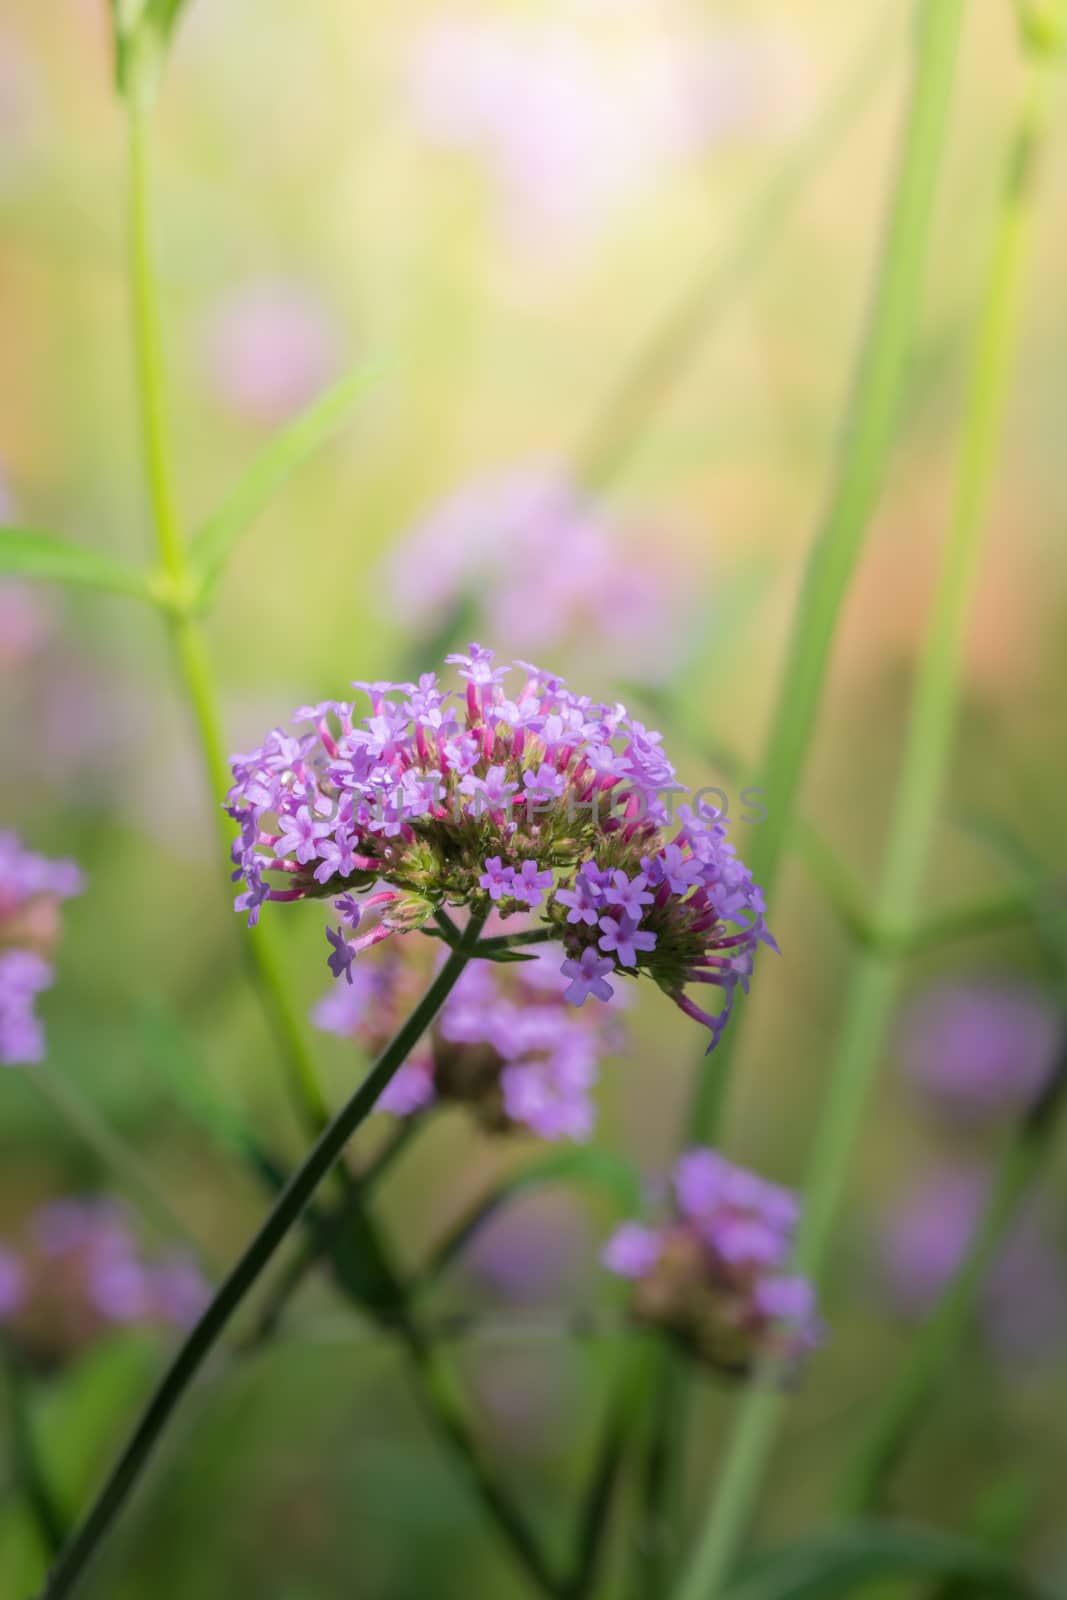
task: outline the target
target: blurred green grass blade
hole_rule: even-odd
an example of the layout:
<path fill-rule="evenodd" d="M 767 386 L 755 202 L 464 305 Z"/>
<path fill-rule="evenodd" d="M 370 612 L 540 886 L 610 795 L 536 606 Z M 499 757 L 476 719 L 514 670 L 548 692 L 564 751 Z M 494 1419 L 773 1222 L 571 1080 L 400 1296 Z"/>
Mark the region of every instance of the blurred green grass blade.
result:
<path fill-rule="evenodd" d="M 641 345 L 609 394 L 590 432 L 575 453 L 575 476 L 588 487 L 600 489 L 626 466 L 651 417 L 663 406 L 671 391 L 762 264 L 772 258 L 774 244 L 781 238 L 785 222 L 806 188 L 870 102 L 893 62 L 901 32 L 899 5 L 888 6 L 803 140 L 797 142 L 789 158 L 759 192 L 722 258 L 710 270 L 704 265 L 691 285 Z"/>
<path fill-rule="evenodd" d="M 199 604 L 208 604 L 240 541 L 283 483 L 333 435 L 355 402 L 378 375 L 378 369 L 367 368 L 346 376 L 328 389 L 302 413 L 280 431 L 246 469 L 214 515 L 194 535 L 188 553 Z"/>
<path fill-rule="evenodd" d="M 557 1183 L 576 1183 L 590 1186 L 608 1196 L 623 1215 L 640 1210 L 641 1183 L 633 1165 L 619 1154 L 603 1147 L 590 1145 L 550 1153 L 511 1173 L 485 1196 L 477 1201 L 435 1248 L 417 1278 L 416 1289 L 425 1290 L 456 1260 L 479 1231 L 509 1202 L 527 1191 Z"/>
<path fill-rule="evenodd" d="M 953 1579 L 958 1594 L 972 1593 L 976 1600 L 1052 1600 L 1041 1584 L 979 1543 L 933 1529 L 877 1523 L 856 1523 L 781 1547 L 749 1561 L 737 1580 L 722 1592 L 722 1600 L 830 1600 L 834 1597 L 857 1597 L 869 1592 L 873 1585 L 895 1579 Z"/>
<path fill-rule="evenodd" d="M 91 549 L 46 532 L 3 526 L 0 530 L 0 575 L 38 581 L 65 583 L 122 594 L 152 604 L 158 604 L 159 600 L 147 575 L 135 568 Z"/>
<path fill-rule="evenodd" d="M 146 73 L 153 87 L 164 60 L 172 32 L 187 0 L 111 0 L 110 6 L 115 48 L 115 70 L 117 87 L 125 95 L 137 80 L 139 88 L 144 86 Z"/>
<path fill-rule="evenodd" d="M 960 812 L 954 819 L 967 834 L 1003 864 L 1011 876 L 1033 900 L 1035 911 L 1034 928 L 1050 977 L 1067 994 L 1067 920 L 1062 916 L 1067 885 L 1063 877 L 1050 870 L 1008 824 L 999 819 L 987 817 L 973 812 Z"/>
<path fill-rule="evenodd" d="M 218 1148 L 236 1156 L 274 1192 L 283 1187 L 288 1175 L 280 1163 L 262 1147 L 248 1123 L 211 1086 L 195 1048 L 178 1017 L 161 1001 L 143 1003 L 134 1016 L 134 1028 L 142 1043 L 144 1063 L 156 1074 L 166 1091 L 194 1125 L 200 1128 Z"/>

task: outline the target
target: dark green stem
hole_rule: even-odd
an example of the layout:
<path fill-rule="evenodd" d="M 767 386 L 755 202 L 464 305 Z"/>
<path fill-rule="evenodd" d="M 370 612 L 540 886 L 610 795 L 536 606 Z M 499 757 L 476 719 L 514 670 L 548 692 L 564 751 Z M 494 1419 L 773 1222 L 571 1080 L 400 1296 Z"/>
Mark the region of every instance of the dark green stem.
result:
<path fill-rule="evenodd" d="M 351 1136 L 373 1109 L 384 1089 L 437 1014 L 470 958 L 466 950 L 453 951 L 421 1001 L 384 1051 L 361 1086 L 323 1131 L 300 1167 L 295 1171 L 256 1234 L 181 1347 L 94 1504 L 59 1557 L 41 1593 L 41 1600 L 58 1600 L 72 1592 L 89 1561 L 117 1518 L 174 1413 L 229 1321 L 308 1204 L 319 1184 L 338 1160 Z M 472 922 L 474 939 L 479 925 Z"/>
<path fill-rule="evenodd" d="M 432 1426 L 446 1440 L 503 1538 L 533 1582 L 548 1596 L 563 1598 L 565 1590 L 549 1566 L 532 1531 L 501 1485 L 499 1472 L 485 1455 L 482 1447 L 468 1425 L 450 1373 L 438 1348 L 402 1300 L 395 1315 L 395 1329 L 405 1346 L 419 1379 L 416 1390 Z"/>
<path fill-rule="evenodd" d="M 30 1402 L 29 1377 L 18 1349 L 7 1337 L 0 1340 L 2 1358 L 7 1378 L 10 1445 L 14 1478 L 32 1517 L 47 1558 L 52 1559 L 61 1547 L 66 1536 L 67 1524 L 51 1489 L 36 1440 Z"/>
<path fill-rule="evenodd" d="M 623 1348 L 615 1357 L 620 1370 L 612 1377 L 606 1413 L 585 1492 L 580 1503 L 569 1575 L 562 1588 L 564 1600 L 588 1600 L 595 1590 L 598 1570 L 604 1554 L 612 1506 L 630 1441 L 633 1417 L 640 1390 L 645 1386 L 650 1352 L 639 1344 L 631 1348 Z"/>
<path fill-rule="evenodd" d="M 686 1377 L 681 1353 L 666 1340 L 657 1348 L 649 1385 L 648 1426 L 641 1459 L 642 1512 L 638 1534 L 633 1589 L 634 1600 L 659 1600 L 668 1590 L 672 1569 L 677 1558 L 676 1531 L 679 1526 L 684 1473 L 680 1450 L 675 1448 L 675 1442 L 683 1437 L 683 1408 L 686 1396 Z"/>

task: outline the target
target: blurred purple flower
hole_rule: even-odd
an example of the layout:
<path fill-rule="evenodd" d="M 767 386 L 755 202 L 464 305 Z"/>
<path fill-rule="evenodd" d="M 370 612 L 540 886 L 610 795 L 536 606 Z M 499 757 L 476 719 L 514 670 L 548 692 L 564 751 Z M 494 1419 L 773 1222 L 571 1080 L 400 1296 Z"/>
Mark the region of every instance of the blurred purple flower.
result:
<path fill-rule="evenodd" d="M 906 1199 L 885 1219 L 878 1245 L 878 1261 L 884 1290 L 901 1315 L 920 1323 L 929 1312 L 962 1259 L 989 1192 L 988 1174 L 974 1167 L 946 1166 L 910 1189 Z M 1067 1275 L 1063 1253 L 1042 1205 L 1030 1201 L 1010 1229 L 982 1287 L 979 1304 L 982 1330 L 993 1352 L 1007 1364 L 1050 1357 L 1067 1348 Z"/>
<path fill-rule="evenodd" d="M 547 1191 L 527 1194 L 493 1218 L 477 1234 L 464 1255 L 465 1269 L 494 1293 L 511 1302 L 544 1306 L 549 1301 L 564 1301 L 589 1282 L 588 1268 L 592 1247 L 585 1213 L 569 1193 Z"/>
<path fill-rule="evenodd" d="M 0 1320 L 33 1361 L 46 1368 L 66 1363 L 111 1329 L 139 1323 L 188 1327 L 202 1311 L 210 1291 L 194 1264 L 184 1255 L 173 1253 L 154 1258 L 143 1254 L 121 1206 L 100 1197 L 65 1197 L 40 1206 L 28 1220 L 21 1240 L 0 1247 Z"/>
<path fill-rule="evenodd" d="M 51 985 L 53 974 L 49 959 L 59 935 L 59 904 L 82 890 L 82 875 L 72 861 L 48 859 L 27 850 L 12 831 L 0 833 L 0 1065 L 22 1065 L 42 1059 L 45 1039 L 35 1013 L 36 996 Z"/>
<path fill-rule="evenodd" d="M 1063 1017 L 1048 995 L 1035 985 L 997 977 L 983 980 L 946 982 L 927 989 L 906 1009 L 899 1028 L 898 1043 L 902 1065 L 912 1083 L 942 1108 L 975 1123 L 1017 1116 L 1031 1105 L 1049 1081 L 1065 1042 Z"/>
<path fill-rule="evenodd" d="M 4 1323 L 13 1316 L 22 1302 L 24 1291 L 24 1275 L 21 1263 L 17 1255 L 10 1249 L 0 1246 L 0 1323 Z"/>
<path fill-rule="evenodd" d="M 450 494 L 403 538 L 389 557 L 386 578 L 401 613 L 416 629 L 442 625 L 470 597 L 477 597 L 489 634 L 508 639 L 521 654 L 566 647 L 605 670 L 654 681 L 666 680 L 679 662 L 696 611 L 694 574 L 673 566 L 662 542 L 631 538 L 581 492 L 562 471 L 548 466 L 513 470 L 476 481 Z"/>
<path fill-rule="evenodd" d="M 550 13 L 528 19 L 454 10 L 429 21 L 416 33 L 408 64 L 411 103 L 416 124 L 433 144 L 470 155 L 488 171 L 507 233 L 525 251 L 586 243 L 629 205 L 726 138 L 796 125 L 799 52 L 783 35 L 754 30 L 715 31 L 677 26 L 659 12 L 619 17 L 614 6 L 610 15 Z"/>
<path fill-rule="evenodd" d="M 328 315 L 313 295 L 291 283 L 268 280 L 248 283 L 231 293 L 216 309 L 209 333 L 208 359 L 214 387 L 225 405 L 238 415 L 256 424 L 279 424 L 311 401 L 336 375 L 339 363 L 340 338 Z"/>
<path fill-rule="evenodd" d="M 607 1269 L 633 1283 L 632 1311 L 636 1319 L 666 1328 L 700 1359 L 731 1371 L 747 1371 L 756 1358 L 772 1351 L 794 1361 L 819 1342 L 822 1334 L 812 1283 L 789 1270 L 799 1212 L 795 1195 L 729 1162 L 716 1152 L 702 1147 L 682 1154 L 672 1175 L 677 1219 L 657 1228 L 630 1221 L 617 1228 L 601 1256 Z"/>
<path fill-rule="evenodd" d="M 485 1127 L 497 1131 L 525 1126 L 542 1138 L 584 1140 L 591 1134 L 595 1117 L 592 1098 L 599 1056 L 619 1044 L 617 1027 L 612 1018 L 577 1016 L 564 1002 L 564 983 L 559 971 L 559 952 L 542 946 L 531 961 L 504 967 L 481 962 L 468 968 L 452 991 L 428 1040 L 396 1074 L 379 1101 L 379 1109 L 398 1116 L 411 1115 L 439 1099 L 468 1104 Z M 428 968 L 416 955 L 383 946 L 374 958 L 352 966 L 352 988 L 336 985 L 311 1013 L 314 1022 L 327 1031 L 356 1039 L 371 1054 L 377 1053 L 401 1021 L 426 980 Z"/>

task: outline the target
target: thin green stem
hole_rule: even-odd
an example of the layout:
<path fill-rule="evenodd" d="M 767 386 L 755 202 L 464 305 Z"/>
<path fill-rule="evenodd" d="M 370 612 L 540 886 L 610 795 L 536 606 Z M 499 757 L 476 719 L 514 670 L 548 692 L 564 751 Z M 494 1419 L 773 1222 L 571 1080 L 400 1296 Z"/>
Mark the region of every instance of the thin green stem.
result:
<path fill-rule="evenodd" d="M 314 1269 L 328 1259 L 346 1231 L 362 1219 L 364 1226 L 368 1226 L 366 1207 L 373 1187 L 424 1125 L 421 1118 L 411 1117 L 401 1121 L 370 1164 L 362 1172 L 353 1175 L 344 1195 L 331 1215 L 305 1216 L 309 1223 L 308 1236 L 289 1262 L 260 1309 L 254 1328 L 244 1342 L 245 1351 L 257 1350 L 274 1336 L 291 1301 Z M 375 1228 L 375 1254 L 380 1257 L 384 1254 L 384 1244 Z M 399 1296 L 399 1284 L 393 1284 L 391 1302 Z"/>
<path fill-rule="evenodd" d="M 59 1600 L 73 1591 L 88 1563 L 120 1513 L 173 1414 L 231 1318 L 306 1207 L 316 1189 L 340 1157 L 351 1136 L 371 1112 L 384 1089 L 433 1020 L 468 962 L 469 950 L 452 951 L 433 983 L 379 1058 L 365 1080 L 324 1131 L 278 1197 L 262 1225 L 216 1293 L 162 1379 L 126 1447 L 88 1513 L 55 1564 L 41 1593 L 41 1600 Z"/>
<path fill-rule="evenodd" d="M 560 936 L 558 928 L 546 927 L 509 935 L 495 936 L 480 940 L 474 953 L 476 957 L 488 956 L 497 951 L 507 951 L 511 949 L 558 940 Z"/>
<path fill-rule="evenodd" d="M 532 1531 L 501 1485 L 499 1473 L 485 1454 L 480 1443 L 466 1422 L 463 1407 L 450 1371 L 439 1349 L 409 1308 L 402 1301 L 397 1328 L 419 1379 L 416 1391 L 434 1428 L 449 1444 L 492 1521 L 532 1581 L 548 1596 L 564 1596 L 566 1591 L 549 1566 Z"/>
<path fill-rule="evenodd" d="M 841 1510 L 849 1515 L 862 1515 L 877 1507 L 886 1484 L 932 1404 L 973 1323 L 976 1299 L 1008 1229 L 1018 1213 L 1020 1204 L 1043 1165 L 1062 1100 L 1064 1073 L 1062 1069 L 1053 1094 L 1045 1099 L 1006 1147 L 981 1216 L 964 1254 L 933 1311 L 914 1338 L 904 1364 L 885 1393 L 870 1430 L 847 1473 L 841 1498 Z"/>
<path fill-rule="evenodd" d="M 14 1479 L 26 1502 L 47 1558 L 52 1559 L 60 1548 L 66 1535 L 66 1521 L 53 1492 L 41 1456 L 33 1423 L 29 1377 L 20 1354 L 6 1336 L 0 1343 L 0 1353 L 7 1377 L 9 1435 Z"/>
<path fill-rule="evenodd" d="M 919 663 L 876 916 L 881 925 L 904 926 L 913 914 L 949 761 L 967 614 L 978 563 L 982 525 L 994 469 L 1015 334 L 1036 155 L 1046 115 L 1051 79 L 1050 63 L 1043 58 L 1032 67 L 1028 89 L 1012 139 L 992 251 L 977 324 L 952 513 L 927 639 Z M 796 1261 L 798 1270 L 818 1280 L 823 1270 L 893 1002 L 893 966 L 876 951 L 863 954 L 849 998 L 810 1157 Z M 716 1496 L 678 1600 L 706 1600 L 727 1578 L 766 1473 L 785 1402 L 779 1369 L 763 1372 L 742 1407 Z M 958 27 L 959 6 L 942 3 L 928 18 L 928 43 L 935 18 Z"/>
<path fill-rule="evenodd" d="M 124 1501 L 156 1437 L 227 1320 L 310 1197 L 320 1178 L 341 1155 L 349 1134 L 358 1125 L 471 956 L 484 919 L 473 917 L 424 1002 L 403 1031 L 405 1048 L 386 1070 L 387 1051 L 362 1087 L 332 1123 L 309 1050 L 287 992 L 272 932 L 260 927 L 245 941 L 255 982 L 274 1035 L 281 1045 L 299 1109 L 319 1137 L 307 1160 L 286 1185 L 262 1229 L 219 1292 L 163 1382 L 118 1467 L 44 1591 L 50 1597 L 66 1593 Z M 131 162 L 130 226 L 135 335 L 148 484 L 176 654 L 211 793 L 218 801 L 228 785 L 217 697 L 203 636 L 193 614 L 194 601 L 172 484 L 165 422 L 162 343 L 151 254 L 150 93 L 141 91 L 134 62 L 128 87 Z M 533 1578 L 551 1593 L 551 1582 L 532 1537 L 496 1482 L 446 1385 L 431 1341 L 420 1333 L 405 1311 L 397 1328 L 412 1357 L 421 1396 L 445 1437 L 452 1441 L 484 1503 Z M 384 1263 L 384 1242 L 361 1211 L 367 1246 Z M 222 844 L 228 859 L 231 833 L 220 809 L 217 815 Z M 360 1192 L 339 1168 L 347 1203 Z M 302 1268 L 299 1258 L 293 1281 L 299 1281 Z"/>
<path fill-rule="evenodd" d="M 576 1521 L 573 1552 L 568 1576 L 561 1589 L 565 1600 L 589 1600 L 595 1591 L 598 1572 L 604 1556 L 611 1513 L 630 1438 L 635 1407 L 639 1407 L 641 1392 L 648 1387 L 648 1367 L 657 1350 L 644 1347 L 644 1341 L 636 1340 L 628 1347 L 624 1345 L 614 1353 L 613 1361 L 617 1369 L 610 1378 L 606 1413 Z"/>
<path fill-rule="evenodd" d="M 39 1096 L 100 1160 L 137 1203 L 146 1218 L 164 1238 L 180 1240 L 201 1262 L 209 1251 L 174 1210 L 168 1198 L 134 1148 L 113 1129 L 73 1083 L 43 1062 L 20 1076 L 28 1089 Z"/>
<path fill-rule="evenodd" d="M 187 556 L 178 515 L 168 441 L 161 325 L 152 255 L 152 200 L 150 95 L 139 88 L 134 70 L 128 94 L 130 169 L 129 210 L 130 267 L 137 374 L 148 489 L 159 559 L 172 596 L 168 619 L 180 676 L 196 732 L 225 860 L 229 861 L 231 830 L 220 804 L 229 782 L 217 692 L 203 635 L 191 612 Z M 273 933 L 261 926 L 245 942 L 245 952 L 270 1028 L 282 1051 L 297 1105 L 313 1133 L 325 1126 L 329 1112 L 313 1061 L 285 986 Z"/>
<path fill-rule="evenodd" d="M 674 1449 L 674 1441 L 683 1437 L 683 1408 L 686 1393 L 684 1358 L 673 1345 L 663 1339 L 654 1353 L 653 1369 L 649 1376 L 648 1426 L 641 1459 L 642 1510 L 637 1539 L 632 1592 L 635 1600 L 659 1600 L 668 1590 L 677 1552 L 675 1538 L 680 1519 L 684 1471 L 680 1450 Z"/>
<path fill-rule="evenodd" d="M 167 440 L 162 332 L 152 261 L 153 219 L 151 169 L 151 95 L 134 82 L 127 97 L 129 145 L 129 242 L 138 389 L 140 401 L 147 482 L 161 567 L 172 580 L 181 580 L 185 573 L 185 555 L 175 499 Z"/>
<path fill-rule="evenodd" d="M 916 320 L 936 184 L 945 142 L 947 116 L 964 0 L 925 0 L 920 9 L 915 73 L 900 165 L 875 297 L 847 408 L 848 431 L 827 509 L 810 555 L 796 612 L 762 770 L 769 815 L 756 832 L 749 865 L 770 900 L 792 826 L 798 794 L 813 736 L 837 622 L 885 474 L 897 426 Z M 690 1138 L 704 1141 L 714 1136 L 740 1031 L 736 1024 L 726 1035 L 711 1069 L 698 1072 L 689 1125 Z"/>

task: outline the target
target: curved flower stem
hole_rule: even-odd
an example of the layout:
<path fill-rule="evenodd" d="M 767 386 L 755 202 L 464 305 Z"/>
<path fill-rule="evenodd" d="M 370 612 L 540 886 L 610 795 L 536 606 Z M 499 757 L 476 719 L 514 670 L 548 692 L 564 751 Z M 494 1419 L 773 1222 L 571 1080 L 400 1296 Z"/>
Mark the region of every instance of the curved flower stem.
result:
<path fill-rule="evenodd" d="M 643 1391 L 647 1388 L 650 1362 L 656 1354 L 656 1344 L 636 1339 L 613 1352 L 605 1414 L 584 1493 L 579 1502 L 569 1574 L 561 1590 L 564 1600 L 587 1600 L 596 1592 L 598 1572 L 603 1559 L 612 1509 L 630 1438 L 634 1411 L 640 1408 Z"/>
<path fill-rule="evenodd" d="M 673 1447 L 673 1441 L 684 1438 L 685 1371 L 683 1361 L 677 1350 L 665 1342 L 657 1349 L 648 1387 L 648 1427 L 641 1457 L 642 1516 L 632 1583 L 633 1600 L 658 1600 L 669 1591 L 670 1576 L 677 1553 L 675 1542 L 682 1499 L 684 1469 L 681 1450 Z"/>
<path fill-rule="evenodd" d="M 501 1486 L 498 1472 L 484 1454 L 480 1443 L 467 1425 L 451 1373 L 433 1339 L 406 1307 L 402 1307 L 396 1329 L 420 1378 L 417 1390 L 431 1423 L 449 1443 L 493 1521 L 531 1579 L 547 1596 L 563 1596 L 566 1591 L 549 1567 L 534 1536 Z"/>
<path fill-rule="evenodd" d="M 1028 89 L 1012 139 L 992 252 L 981 303 L 965 410 L 959 467 L 946 549 L 917 677 L 892 818 L 877 919 L 887 926 L 905 925 L 913 913 L 949 760 L 968 607 L 978 563 L 980 542 L 1009 377 L 1037 155 L 1047 110 L 1053 63 L 1041 56 L 1032 65 Z M 818 1279 L 822 1273 L 894 996 L 894 967 L 876 952 L 863 954 L 849 999 L 809 1162 L 796 1262 L 798 1270 Z M 711 1510 L 678 1600 L 702 1600 L 715 1593 L 728 1574 L 752 1512 L 771 1456 L 785 1402 L 781 1370 L 764 1370 L 744 1403 Z M 940 20 L 958 24 L 958 5 L 941 4 Z"/>
<path fill-rule="evenodd" d="M 219 803 L 229 784 L 217 695 L 202 631 L 192 612 L 194 598 L 178 515 L 167 436 L 162 338 L 152 254 L 152 200 L 150 132 L 151 89 L 141 85 L 135 70 L 127 91 L 130 163 L 129 192 L 129 241 L 135 351 L 147 481 L 158 553 L 169 596 L 167 614 L 180 677 L 196 731 L 225 859 L 229 862 L 231 830 Z M 305 1123 L 316 1133 L 327 1123 L 329 1112 L 309 1050 L 285 988 L 272 931 L 260 926 L 245 942 L 253 978 L 272 1031 L 283 1053 L 295 1099 Z"/>
<path fill-rule="evenodd" d="M 555 927 L 548 927 L 520 932 L 516 934 L 496 936 L 480 940 L 474 953 L 476 957 L 491 956 L 494 952 L 559 940 L 560 936 L 560 929 Z"/>
<path fill-rule="evenodd" d="M 916 318 L 936 182 L 945 140 L 947 113 L 963 9 L 962 0 L 922 0 L 915 73 L 901 161 L 871 317 L 858 360 L 847 414 L 848 432 L 829 503 L 807 564 L 762 768 L 769 814 L 757 831 L 748 864 L 770 901 L 789 836 L 826 676 L 837 620 L 861 550 L 864 534 L 879 493 L 896 430 Z M 736 1023 L 726 1034 L 712 1068 L 699 1071 L 689 1127 L 691 1139 L 713 1138 L 739 1033 Z"/>
<path fill-rule="evenodd" d="M 8 1398 L 8 1428 L 14 1480 L 26 1502 L 47 1557 L 53 1558 L 66 1537 L 66 1522 L 47 1477 L 34 1430 L 28 1376 L 19 1353 L 12 1342 L 6 1337 L 0 1340 L 0 1359 L 6 1370 Z"/>
<path fill-rule="evenodd" d="M 922 0 L 910 103 L 891 212 L 868 327 L 858 355 L 847 415 L 848 433 L 823 521 L 809 556 L 763 762 L 763 785 L 768 798 L 768 817 L 757 830 L 749 865 L 769 901 L 793 828 L 800 785 L 812 739 L 835 628 L 880 486 L 894 437 L 916 317 L 962 17 L 962 0 Z M 686 1135 L 692 1143 L 716 1141 L 734 1057 L 743 1033 L 743 1006 L 724 1036 L 712 1063 L 698 1062 Z M 715 1518 L 728 1527 L 736 1520 L 732 1502 L 749 1498 L 740 1481 L 726 1485 Z M 684 1428 L 664 1448 L 669 1455 L 684 1450 Z"/>
<path fill-rule="evenodd" d="M 845 1476 L 840 1507 L 848 1515 L 862 1515 L 877 1506 L 886 1484 L 930 1406 L 972 1324 L 976 1299 L 998 1249 L 1046 1155 L 1067 1087 L 1067 1064 L 1064 1060 L 1049 1092 L 1034 1108 L 1004 1152 L 984 1210 L 966 1250 L 934 1310 L 914 1338 L 905 1363 L 883 1398 L 871 1429 Z"/>
<path fill-rule="evenodd" d="M 184 1342 L 149 1403 L 127 1445 L 91 1509 L 56 1562 L 42 1590 L 40 1600 L 58 1600 L 72 1592 L 86 1566 L 123 1507 L 171 1417 L 229 1321 L 304 1210 L 319 1185 L 341 1155 L 349 1139 L 373 1109 L 381 1093 L 436 1015 L 470 958 L 467 949 L 453 951 L 417 1006 L 380 1056 L 366 1079 L 323 1131 L 300 1167 L 294 1172 L 264 1222 Z M 480 924 L 471 920 L 472 943 Z"/>

